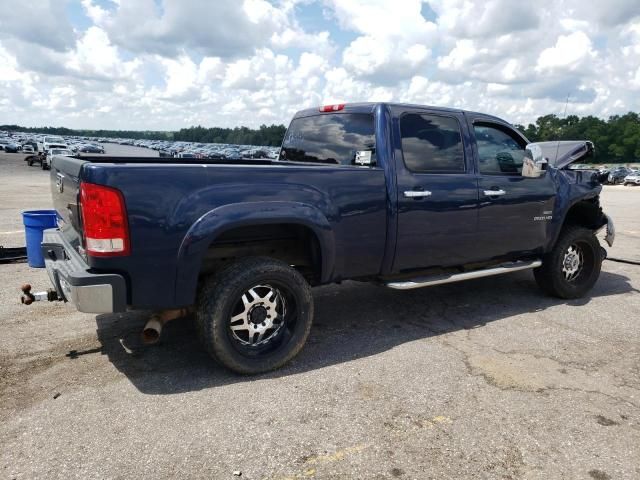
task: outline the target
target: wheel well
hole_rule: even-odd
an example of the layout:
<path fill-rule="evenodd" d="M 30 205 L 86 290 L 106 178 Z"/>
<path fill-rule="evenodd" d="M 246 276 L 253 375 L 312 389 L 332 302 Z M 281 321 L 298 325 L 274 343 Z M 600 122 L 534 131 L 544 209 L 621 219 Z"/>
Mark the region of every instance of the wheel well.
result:
<path fill-rule="evenodd" d="M 599 198 L 595 197 L 594 199 L 584 200 L 578 202 L 571 207 L 567 213 L 564 224 L 567 225 L 577 225 L 594 230 L 600 228 L 604 223 L 604 216 L 599 202 Z"/>
<path fill-rule="evenodd" d="M 264 256 L 281 260 L 290 265 L 294 266 L 312 285 L 320 282 L 321 276 L 321 248 L 317 236 L 310 228 L 303 225 L 285 223 L 287 224 L 262 224 L 239 227 L 224 232 L 214 240 L 206 252 L 201 269 L 200 275 L 210 274 L 221 269 L 240 258 L 252 256 Z"/>

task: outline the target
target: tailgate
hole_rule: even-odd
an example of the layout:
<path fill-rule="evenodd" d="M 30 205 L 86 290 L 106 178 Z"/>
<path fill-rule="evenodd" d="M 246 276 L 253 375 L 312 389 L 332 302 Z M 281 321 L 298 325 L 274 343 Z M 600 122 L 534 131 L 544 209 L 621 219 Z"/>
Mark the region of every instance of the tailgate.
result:
<path fill-rule="evenodd" d="M 78 198 L 80 178 L 80 173 L 83 165 L 88 162 L 81 159 L 71 157 L 59 156 L 53 156 L 51 163 L 51 175 L 50 179 L 53 205 L 58 215 L 58 223 L 63 235 L 72 247 L 77 251 L 82 244 L 82 232 L 78 202 Z"/>

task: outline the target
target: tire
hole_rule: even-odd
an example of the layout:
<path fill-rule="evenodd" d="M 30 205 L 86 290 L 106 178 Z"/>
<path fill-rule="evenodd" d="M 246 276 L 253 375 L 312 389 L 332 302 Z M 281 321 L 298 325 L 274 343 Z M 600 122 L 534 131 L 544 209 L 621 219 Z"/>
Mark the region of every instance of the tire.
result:
<path fill-rule="evenodd" d="M 33 166 L 33 159 L 30 158 L 28 161 L 28 165 L 29 167 Z"/>
<path fill-rule="evenodd" d="M 232 371 L 242 374 L 258 374 L 279 368 L 296 356 L 304 345 L 311 329 L 313 317 L 313 300 L 310 287 L 302 275 L 284 262 L 264 257 L 249 257 L 240 260 L 218 273 L 205 278 L 198 293 L 197 301 L 196 324 L 199 338 L 205 348 L 213 358 Z M 265 318 L 271 311 L 272 315 Z"/>
<path fill-rule="evenodd" d="M 553 296 L 565 299 L 573 299 L 582 297 L 591 289 L 597 280 L 601 270 L 602 258 L 601 247 L 593 232 L 587 228 L 576 226 L 567 226 L 562 231 L 552 251 L 544 256 L 542 266 L 534 270 L 534 276 L 539 287 L 547 293 Z"/>

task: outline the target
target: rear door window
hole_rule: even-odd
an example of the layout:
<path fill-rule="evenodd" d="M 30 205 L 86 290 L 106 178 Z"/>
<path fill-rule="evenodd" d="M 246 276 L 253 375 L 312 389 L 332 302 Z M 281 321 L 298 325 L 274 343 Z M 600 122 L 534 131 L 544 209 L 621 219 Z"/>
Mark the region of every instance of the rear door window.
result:
<path fill-rule="evenodd" d="M 415 173 L 460 173 L 465 172 L 465 166 L 463 148 L 459 125 L 455 118 L 445 116 L 413 113 L 409 113 L 402 116 L 400 122 L 403 155 L 406 168 Z"/>
<path fill-rule="evenodd" d="M 303 117 L 294 119 L 288 129 L 284 139 L 280 155 L 281 160 L 337 165 L 355 165 L 356 152 L 371 151 L 372 155 L 372 164 L 375 164 L 375 144 L 374 123 L 373 114 L 351 113 L 335 113 Z"/>

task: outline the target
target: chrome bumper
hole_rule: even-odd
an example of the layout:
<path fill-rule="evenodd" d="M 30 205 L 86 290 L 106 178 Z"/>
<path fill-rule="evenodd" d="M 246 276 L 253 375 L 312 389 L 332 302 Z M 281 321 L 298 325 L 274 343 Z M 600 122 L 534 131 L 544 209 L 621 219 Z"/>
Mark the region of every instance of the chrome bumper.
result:
<path fill-rule="evenodd" d="M 66 241 L 59 230 L 55 229 L 45 230 L 41 247 L 48 275 L 60 298 L 73 304 L 78 311 L 88 313 L 109 313 L 126 311 L 126 283 L 122 275 L 112 274 L 92 273 L 84 260 Z"/>

